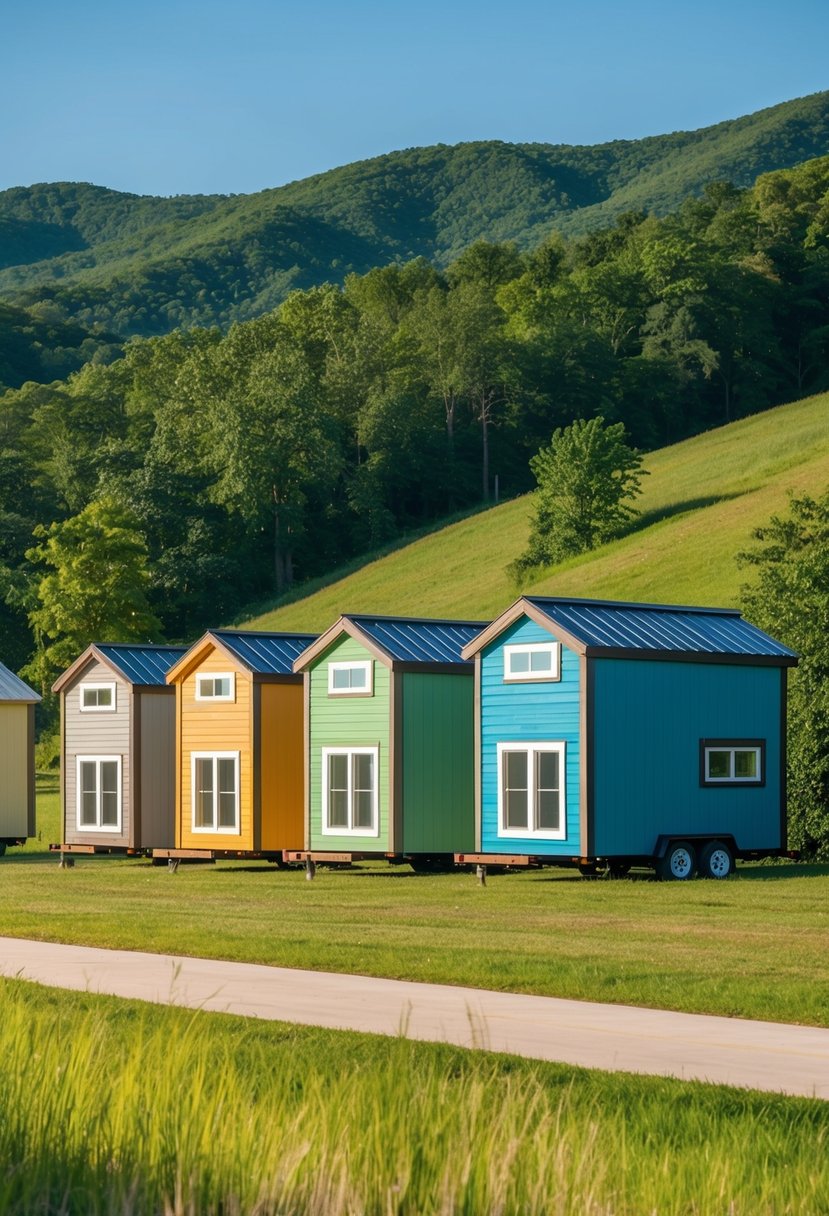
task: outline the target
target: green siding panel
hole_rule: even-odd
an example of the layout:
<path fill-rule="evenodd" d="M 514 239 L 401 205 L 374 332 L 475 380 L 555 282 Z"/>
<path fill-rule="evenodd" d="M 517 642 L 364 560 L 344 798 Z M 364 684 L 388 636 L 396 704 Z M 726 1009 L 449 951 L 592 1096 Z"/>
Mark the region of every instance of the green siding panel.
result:
<path fill-rule="evenodd" d="M 390 671 L 358 641 L 345 635 L 312 665 L 310 673 L 310 843 L 313 850 L 371 851 L 389 852 Z M 379 836 L 352 834 L 337 836 L 322 833 L 322 747 L 378 746 L 379 750 Z M 333 661 L 373 660 L 373 696 L 330 696 L 328 692 L 328 662 Z"/>
<path fill-rule="evenodd" d="M 405 673 L 402 677 L 402 728 L 403 852 L 419 853 L 473 851 L 475 846 L 474 807 L 474 681 L 472 676 Z"/>

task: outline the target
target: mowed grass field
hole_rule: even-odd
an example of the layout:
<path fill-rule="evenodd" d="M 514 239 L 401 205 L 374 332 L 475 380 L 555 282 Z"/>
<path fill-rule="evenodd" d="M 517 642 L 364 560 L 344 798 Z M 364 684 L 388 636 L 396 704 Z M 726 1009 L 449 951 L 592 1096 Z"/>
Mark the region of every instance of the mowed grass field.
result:
<path fill-rule="evenodd" d="M 829 395 L 824 394 L 750 417 L 646 456 L 643 465 L 649 472 L 637 505 L 641 515 L 634 531 L 621 539 L 555 568 L 524 587 L 525 592 L 734 607 L 751 572 L 737 566 L 734 555 L 750 546 L 752 530 L 787 508 L 787 493 L 819 495 L 829 486 Z M 519 594 L 504 570 L 526 547 L 532 499 L 529 495 L 459 521 L 403 547 L 297 599 L 244 622 L 254 628 L 308 630 L 327 628 L 343 612 L 370 612 L 420 616 L 493 618 Z"/>
<path fill-rule="evenodd" d="M 349 870 L 321 869 L 309 884 L 302 870 L 279 871 L 262 863 L 183 864 L 176 874 L 133 858 L 79 858 L 72 870 L 60 870 L 47 842 L 59 838 L 56 787 L 52 779 L 40 794 L 39 839 L 0 860 L 0 934 L 102 946 L 235 960 L 829 1026 L 829 866 L 786 864 L 741 866 L 727 882 L 658 883 L 646 872 L 622 881 L 589 881 L 570 871 L 549 869 L 493 875 L 484 889 L 465 870 L 441 875 L 415 875 L 408 866 L 358 865 Z"/>
<path fill-rule="evenodd" d="M 0 1211 L 26 1216 L 59 1213 L 69 1216 L 195 1216 L 202 1213 L 267 1216 L 408 1216 L 472 1214 L 587 1216 L 780 1216 L 784 1213 L 814 1216 L 829 1209 L 829 1104 L 692 1083 L 594 1072 L 394 1039 L 309 1029 L 147 1005 L 5 981 L 0 989 Z"/>

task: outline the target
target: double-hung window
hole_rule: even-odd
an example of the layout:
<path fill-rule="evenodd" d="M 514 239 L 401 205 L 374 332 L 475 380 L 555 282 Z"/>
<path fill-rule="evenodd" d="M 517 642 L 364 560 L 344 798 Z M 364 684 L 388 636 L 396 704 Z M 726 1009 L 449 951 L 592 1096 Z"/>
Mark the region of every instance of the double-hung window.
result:
<path fill-rule="evenodd" d="M 560 645 L 556 642 L 547 643 L 511 644 L 503 647 L 504 664 L 504 682 L 516 682 L 545 680 L 552 681 L 560 679 Z"/>
<path fill-rule="evenodd" d="M 192 799 L 192 822 L 194 832 L 238 833 L 240 829 L 239 816 L 239 752 L 219 752 L 215 753 L 191 753 Z"/>
<path fill-rule="evenodd" d="M 116 686 L 114 682 L 90 683 L 80 684 L 80 711 L 85 712 L 111 712 L 116 710 Z"/>
<path fill-rule="evenodd" d="M 323 833 L 330 835 L 379 835 L 378 808 L 378 747 L 355 747 L 351 748 L 322 748 Z"/>
<path fill-rule="evenodd" d="M 758 739 L 703 739 L 700 745 L 700 772 L 702 786 L 759 786 L 765 784 L 765 741 Z"/>
<path fill-rule="evenodd" d="M 121 756 L 78 756 L 76 773 L 77 787 L 77 809 L 78 827 L 87 830 L 117 833 L 121 831 Z"/>
<path fill-rule="evenodd" d="M 196 701 L 233 701 L 235 696 L 235 678 L 233 673 L 197 673 L 196 678 Z"/>
<path fill-rule="evenodd" d="M 333 661 L 328 663 L 328 695 L 354 695 L 371 696 L 373 690 L 372 686 L 373 664 L 372 660 L 360 660 L 356 661 Z"/>
<path fill-rule="evenodd" d="M 498 835 L 502 837 L 531 837 L 541 839 L 563 839 L 566 835 L 565 768 L 565 742 L 499 743 L 497 748 L 499 789 L 498 810 Z"/>

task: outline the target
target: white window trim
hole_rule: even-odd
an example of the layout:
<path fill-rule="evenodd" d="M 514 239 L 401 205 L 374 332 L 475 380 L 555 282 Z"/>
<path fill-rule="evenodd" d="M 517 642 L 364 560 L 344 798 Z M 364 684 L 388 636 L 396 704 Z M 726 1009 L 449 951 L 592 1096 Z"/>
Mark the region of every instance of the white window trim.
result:
<path fill-rule="evenodd" d="M 191 826 L 193 833 L 213 835 L 241 835 L 240 819 L 240 751 L 198 751 L 191 753 Z M 221 759 L 231 759 L 235 761 L 235 823 L 233 827 L 223 827 L 218 825 L 218 800 L 214 805 L 216 826 L 196 826 L 196 761 L 211 758 L 214 762 L 214 796 L 218 795 L 218 767 L 216 762 Z"/>
<path fill-rule="evenodd" d="M 86 713 L 106 713 L 115 712 L 117 708 L 117 690 L 115 681 L 99 681 L 97 682 L 85 682 L 80 684 L 79 701 L 80 711 Z M 84 691 L 89 690 L 102 690 L 109 689 L 112 694 L 112 705 L 84 705 Z"/>
<path fill-rule="evenodd" d="M 321 747 L 322 787 L 321 830 L 323 835 L 341 837 L 347 836 L 378 837 L 380 829 L 379 820 L 379 746 L 360 746 L 356 747 Z M 329 757 L 333 755 L 346 755 L 349 759 L 348 822 L 353 823 L 353 795 L 351 758 L 357 754 L 373 755 L 374 761 L 374 773 L 375 779 L 372 802 L 373 828 L 331 827 L 327 823 L 329 800 Z"/>
<path fill-rule="evenodd" d="M 566 743 L 562 741 L 505 741 L 497 743 L 497 774 L 498 788 L 497 811 L 497 837 L 505 839 L 562 840 L 567 837 L 566 764 Z M 539 752 L 557 752 L 559 756 L 559 768 L 561 780 L 560 798 L 561 818 L 561 827 L 557 830 L 545 830 L 506 828 L 504 824 L 504 753 L 510 751 L 525 751 L 532 756 L 528 763 L 528 772 L 535 772 L 534 755 Z M 535 820 L 535 792 L 533 783 L 529 790 L 530 799 L 529 816 L 530 822 Z"/>
<path fill-rule="evenodd" d="M 705 746 L 704 777 L 705 785 L 727 785 L 742 786 L 749 785 L 758 786 L 764 784 L 765 780 L 763 769 L 763 748 L 758 745 L 717 745 Z M 751 777 L 737 777 L 734 773 L 736 752 L 754 752 L 757 760 L 757 776 Z M 715 777 L 710 775 L 709 758 L 711 752 L 728 752 L 730 756 L 730 775 L 726 777 Z"/>
<path fill-rule="evenodd" d="M 504 682 L 521 682 L 556 681 L 560 680 L 561 661 L 560 657 L 561 649 L 559 642 L 551 642 L 522 644 L 518 643 L 505 645 L 503 649 L 503 676 Z M 552 654 L 552 668 L 550 672 L 533 672 L 511 673 L 509 664 L 510 656 L 517 652 L 538 653 L 544 652 Z"/>
<path fill-rule="evenodd" d="M 97 832 L 114 835 L 122 833 L 122 756 L 117 754 L 107 755 L 76 755 L 75 819 L 77 832 Z M 117 766 L 117 826 L 101 824 L 101 789 L 100 768 L 101 762 L 115 762 Z M 82 798 L 81 763 L 95 763 L 97 767 L 96 786 L 96 795 L 97 799 L 96 812 L 97 823 L 93 825 L 81 823 L 81 804 Z"/>
<path fill-rule="evenodd" d="M 373 660 L 334 661 L 328 662 L 328 695 L 338 696 L 365 697 L 373 695 Z M 367 673 L 366 686 L 362 688 L 334 688 L 334 672 L 350 669 L 363 669 Z"/>
<path fill-rule="evenodd" d="M 213 702 L 231 702 L 235 700 L 235 672 L 198 672 L 196 676 L 196 690 L 195 697 L 196 701 Z M 230 683 L 230 692 L 226 695 L 202 694 L 201 689 L 202 681 L 221 679 L 228 679 Z"/>

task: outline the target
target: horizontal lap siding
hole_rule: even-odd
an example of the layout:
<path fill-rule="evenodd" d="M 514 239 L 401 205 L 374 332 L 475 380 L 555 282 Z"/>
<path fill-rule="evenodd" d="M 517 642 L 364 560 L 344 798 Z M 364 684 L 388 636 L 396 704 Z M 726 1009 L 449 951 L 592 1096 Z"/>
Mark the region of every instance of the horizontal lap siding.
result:
<path fill-rule="evenodd" d="M 316 662 L 311 669 L 310 714 L 310 826 L 311 847 L 318 850 L 371 851 L 385 852 L 389 850 L 390 675 L 387 667 L 375 658 L 356 639 L 345 637 Z M 356 835 L 336 836 L 322 834 L 322 747 L 379 746 L 379 836 Z M 373 659 L 373 695 L 369 697 L 331 696 L 328 692 L 328 661 L 359 661 Z"/>
<path fill-rule="evenodd" d="M 394 761 L 403 765 L 403 849 L 407 852 L 436 853 L 474 850 L 474 815 L 473 676 L 405 673 L 402 677 L 403 755 Z"/>
<path fill-rule="evenodd" d="M 732 833 L 741 848 L 780 846 L 780 673 L 779 668 L 619 660 L 595 660 L 595 853 L 600 854 L 650 854 L 660 833 Z M 699 743 L 701 738 L 764 738 L 766 742 L 766 785 L 758 788 L 705 788 L 699 782 Z"/>
<path fill-rule="evenodd" d="M 132 844 L 131 758 L 130 729 L 132 686 L 114 673 L 111 668 L 99 662 L 93 662 L 64 690 L 64 746 L 62 760 L 64 768 L 64 842 L 126 847 Z M 121 833 L 90 831 L 78 826 L 77 801 L 77 759 L 81 755 L 121 757 L 122 804 Z M 80 710 L 80 689 L 83 684 L 116 683 L 116 708 L 114 712 L 90 712 Z"/>
<path fill-rule="evenodd" d="M 180 809 L 181 848 L 253 850 L 253 802 L 251 752 L 252 722 L 252 681 L 250 675 L 222 653 L 214 650 L 181 683 L 180 755 L 181 802 Z M 193 831 L 191 757 L 193 752 L 240 752 L 240 833 Z M 230 702 L 196 701 L 196 674 L 235 672 L 235 700 Z"/>
<path fill-rule="evenodd" d="M 0 704 L 0 837 L 25 838 L 28 834 L 28 817 L 29 795 L 33 766 L 32 753 L 29 738 L 29 725 L 30 707 L 26 704 Z"/>
<path fill-rule="evenodd" d="M 261 683 L 261 776 L 261 845 L 264 850 L 299 849 L 304 846 L 304 799 L 303 684 L 297 683 Z"/>
<path fill-rule="evenodd" d="M 550 642 L 554 640 L 550 634 L 528 618 L 521 618 L 483 652 L 481 662 L 481 812 L 482 852 L 532 854 L 541 856 L 572 855 L 580 851 L 580 662 L 576 654 L 562 646 L 561 681 L 503 682 L 503 649 L 506 644 Z M 534 839 L 521 836 L 507 837 L 498 835 L 498 777 L 497 744 L 501 742 L 544 742 L 565 741 L 566 838 L 559 840 Z"/>

